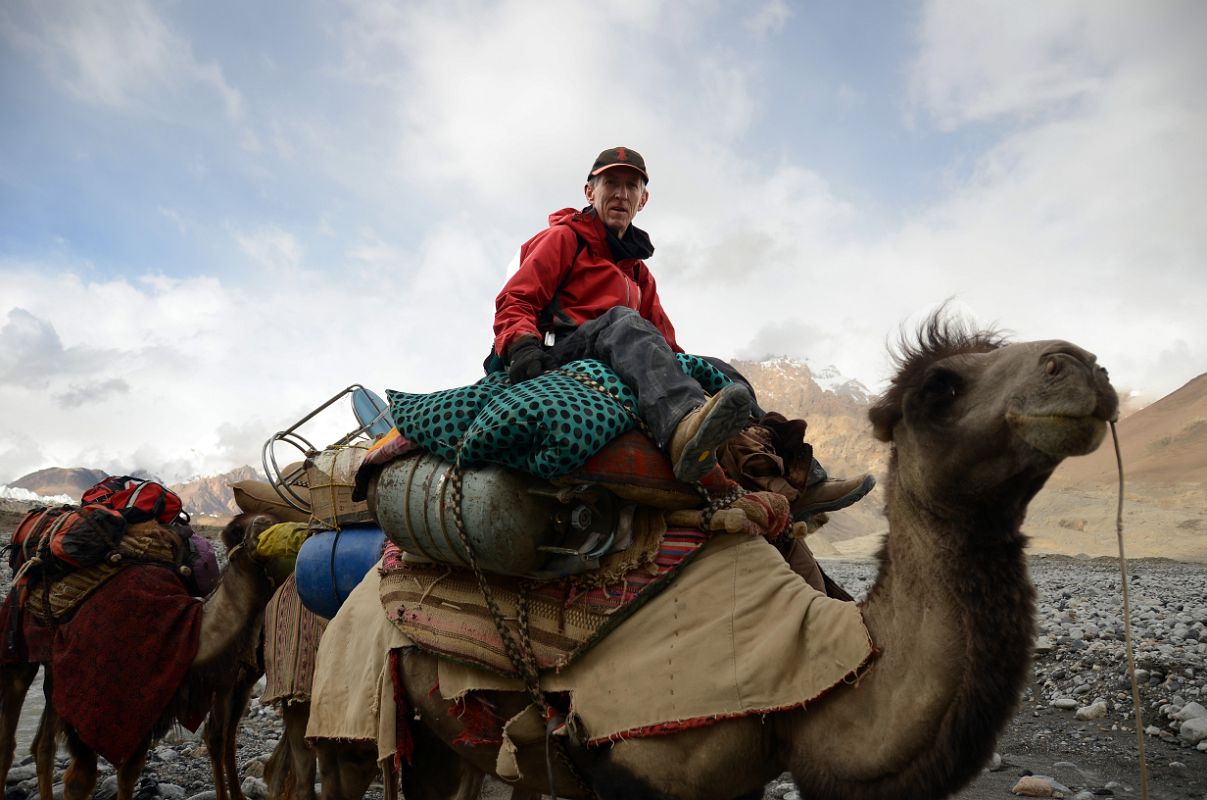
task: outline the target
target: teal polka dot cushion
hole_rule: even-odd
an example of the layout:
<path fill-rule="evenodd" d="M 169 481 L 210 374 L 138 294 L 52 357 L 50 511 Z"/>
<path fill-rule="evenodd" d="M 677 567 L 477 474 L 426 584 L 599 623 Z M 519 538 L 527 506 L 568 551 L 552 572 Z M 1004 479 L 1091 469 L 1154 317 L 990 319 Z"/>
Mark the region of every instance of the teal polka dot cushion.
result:
<path fill-rule="evenodd" d="M 402 435 L 429 451 L 466 466 L 484 463 L 499 463 L 546 479 L 571 473 L 614 438 L 631 429 L 635 423 L 626 408 L 636 410 L 636 396 L 605 363 L 586 358 L 512 387 L 505 372 L 492 373 L 473 385 L 427 394 L 386 391 L 393 421 Z M 713 393 L 731 381 L 701 357 L 679 354 L 683 371 L 698 381 L 706 392 Z M 600 389 L 589 387 L 579 378 L 593 381 Z"/>

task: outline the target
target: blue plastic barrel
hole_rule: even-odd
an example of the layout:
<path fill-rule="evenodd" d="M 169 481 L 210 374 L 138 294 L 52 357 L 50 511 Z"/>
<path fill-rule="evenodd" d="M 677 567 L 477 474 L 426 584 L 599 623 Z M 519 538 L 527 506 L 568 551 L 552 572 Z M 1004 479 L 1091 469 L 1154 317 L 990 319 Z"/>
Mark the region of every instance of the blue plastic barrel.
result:
<path fill-rule="evenodd" d="M 325 531 L 311 535 L 300 548 L 295 567 L 295 572 L 298 595 L 304 606 L 314 613 L 327 619 L 333 618 L 346 598 L 380 558 L 385 541 L 385 535 L 381 528 L 373 526 L 356 526 L 337 531 Z"/>

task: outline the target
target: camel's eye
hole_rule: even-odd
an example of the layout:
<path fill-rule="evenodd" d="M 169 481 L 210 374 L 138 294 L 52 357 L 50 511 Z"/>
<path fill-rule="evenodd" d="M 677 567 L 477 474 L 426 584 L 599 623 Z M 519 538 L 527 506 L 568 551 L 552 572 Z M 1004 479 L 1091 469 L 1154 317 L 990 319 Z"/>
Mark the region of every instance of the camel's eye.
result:
<path fill-rule="evenodd" d="M 953 400 L 959 395 L 962 383 L 960 377 L 954 372 L 941 368 L 933 368 L 926 374 L 922 389 L 922 394 L 929 402 L 936 403 L 949 402 Z"/>
<path fill-rule="evenodd" d="M 915 397 L 915 409 L 925 418 L 935 421 L 942 421 L 951 414 L 953 407 L 963 388 L 963 382 L 958 374 L 948 369 L 936 367 L 927 371 Z"/>

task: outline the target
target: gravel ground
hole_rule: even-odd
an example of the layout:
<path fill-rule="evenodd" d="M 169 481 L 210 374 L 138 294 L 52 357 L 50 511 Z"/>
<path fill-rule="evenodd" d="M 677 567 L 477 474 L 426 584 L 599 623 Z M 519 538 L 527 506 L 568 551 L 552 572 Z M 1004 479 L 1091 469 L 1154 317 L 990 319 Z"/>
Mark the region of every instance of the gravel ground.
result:
<path fill-rule="evenodd" d="M 978 780 L 955 796 L 964 800 L 1007 798 L 1023 777 L 1053 795 L 1087 800 L 1094 796 L 1141 797 L 1139 763 L 1123 641 L 1119 569 L 1114 561 L 1035 555 L 1030 564 L 1040 595 L 1040 634 L 1032 680 L 1018 712 L 1000 738 L 994 761 Z M 1160 560 L 1143 560 L 1130 563 L 1130 589 L 1136 662 L 1141 680 L 1142 714 L 1146 732 L 1149 797 L 1207 799 L 1207 739 L 1201 738 L 1207 722 L 1207 618 L 1207 566 Z M 180 730 L 152 750 L 138 794 L 138 799 L 205 800 L 213 795 L 207 755 L 197 736 Z M 239 755 L 246 793 L 254 800 L 263 796 L 262 765 L 282 732 L 277 712 L 254 703 L 241 729 Z M 6 788 L 6 800 L 23 800 L 36 795 L 32 762 L 23 757 L 40 693 L 34 689 L 26 708 L 22 747 Z M 859 598 L 868 589 L 876 567 L 868 560 L 825 560 L 825 569 Z M 799 795 L 787 775 L 767 786 L 766 800 L 798 800 Z M 102 761 L 102 783 L 95 797 L 108 799 L 113 793 L 112 770 Z M 502 785 L 494 784 L 484 794 L 491 798 L 507 797 Z M 380 786 L 368 793 L 373 800 L 381 797 Z"/>

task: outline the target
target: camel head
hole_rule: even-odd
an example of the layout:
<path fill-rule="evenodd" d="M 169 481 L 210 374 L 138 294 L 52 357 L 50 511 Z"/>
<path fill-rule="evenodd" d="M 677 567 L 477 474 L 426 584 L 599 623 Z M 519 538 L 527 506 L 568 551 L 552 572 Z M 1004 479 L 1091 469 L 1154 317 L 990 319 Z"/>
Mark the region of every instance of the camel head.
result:
<path fill-rule="evenodd" d="M 1107 422 L 1117 418 L 1118 398 L 1096 356 L 1077 346 L 1061 340 L 1009 343 L 995 332 L 972 332 L 939 313 L 923 324 L 915 343 L 903 342 L 897 358 L 899 369 L 889 389 L 869 412 L 876 438 L 893 443 L 894 480 L 889 492 L 904 491 L 924 507 L 942 511 L 979 509 L 987 503 L 1014 505 L 1020 514 L 1063 458 L 1092 452 L 1104 439 Z"/>
<path fill-rule="evenodd" d="M 222 530 L 220 536 L 229 556 L 246 552 L 247 556 L 254 561 L 260 561 L 256 554 L 256 547 L 263 532 L 282 521 L 274 515 L 262 512 L 243 513 L 234 517 Z"/>

